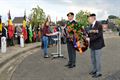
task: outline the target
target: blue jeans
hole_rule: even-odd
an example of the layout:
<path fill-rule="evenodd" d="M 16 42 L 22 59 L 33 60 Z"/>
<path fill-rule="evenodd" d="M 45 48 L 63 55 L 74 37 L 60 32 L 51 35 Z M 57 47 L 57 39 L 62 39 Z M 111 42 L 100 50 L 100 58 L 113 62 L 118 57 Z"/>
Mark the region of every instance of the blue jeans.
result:
<path fill-rule="evenodd" d="M 48 37 L 47 36 L 43 36 L 42 38 L 43 44 L 44 55 L 48 55 Z"/>

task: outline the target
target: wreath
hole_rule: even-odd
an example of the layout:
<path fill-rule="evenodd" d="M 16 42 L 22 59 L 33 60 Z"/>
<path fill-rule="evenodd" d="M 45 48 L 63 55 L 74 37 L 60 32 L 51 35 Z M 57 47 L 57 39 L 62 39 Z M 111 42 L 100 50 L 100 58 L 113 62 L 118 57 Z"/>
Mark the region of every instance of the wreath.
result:
<path fill-rule="evenodd" d="M 83 27 L 82 27 L 80 23 L 72 23 L 72 25 L 69 21 L 67 24 L 67 32 L 71 38 L 70 39 L 73 43 L 74 48 L 81 53 L 82 53 L 87 50 L 88 46 L 88 41 L 86 39 L 85 35 L 85 31 Z"/>

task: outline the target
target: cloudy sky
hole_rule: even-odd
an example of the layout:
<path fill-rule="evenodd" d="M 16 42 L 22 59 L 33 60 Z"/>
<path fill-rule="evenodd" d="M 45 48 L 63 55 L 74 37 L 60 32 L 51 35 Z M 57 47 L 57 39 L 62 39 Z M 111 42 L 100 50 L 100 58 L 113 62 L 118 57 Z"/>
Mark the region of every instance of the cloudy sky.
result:
<path fill-rule="evenodd" d="M 92 13 L 96 13 L 97 17 L 98 20 L 102 19 L 106 19 L 108 16 L 109 15 L 115 15 L 120 16 L 120 8 L 119 6 L 120 0 L 0 0 L 0 15 L 2 15 L 3 22 L 4 21 L 8 20 L 7 19 L 7 14 L 10 9 L 12 17 L 12 18 L 16 16 L 23 16 L 24 14 L 24 10 L 26 10 L 27 16 L 30 14 L 32 8 L 37 6 L 38 5 L 42 8 L 47 15 L 49 14 L 54 22 L 56 20 L 56 16 L 59 18 L 57 19 L 61 19 L 62 17 L 66 19 L 66 14 L 71 11 L 75 13 L 75 15 L 78 11 L 82 10 L 86 11 L 86 10 L 91 12 Z"/>

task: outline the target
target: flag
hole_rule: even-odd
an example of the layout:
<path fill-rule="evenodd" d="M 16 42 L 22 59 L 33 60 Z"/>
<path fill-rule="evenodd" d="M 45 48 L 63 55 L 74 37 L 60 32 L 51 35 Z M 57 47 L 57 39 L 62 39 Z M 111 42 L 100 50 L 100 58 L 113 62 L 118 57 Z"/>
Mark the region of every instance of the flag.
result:
<path fill-rule="evenodd" d="M 36 39 L 36 32 L 34 30 L 33 35 L 33 40 L 35 43 Z"/>
<path fill-rule="evenodd" d="M 25 40 L 27 39 L 27 35 L 26 24 L 26 11 L 24 14 L 23 24 L 22 29 L 22 33 L 24 37 L 24 41 Z"/>
<path fill-rule="evenodd" d="M 0 32 L 2 32 L 2 20 L 0 15 Z"/>
<path fill-rule="evenodd" d="M 29 38 L 30 42 L 32 42 L 33 32 L 32 31 L 32 27 L 30 23 L 29 30 Z"/>
<path fill-rule="evenodd" d="M 12 23 L 10 11 L 9 10 L 8 17 L 8 38 L 10 39 L 14 37 L 14 28 Z"/>

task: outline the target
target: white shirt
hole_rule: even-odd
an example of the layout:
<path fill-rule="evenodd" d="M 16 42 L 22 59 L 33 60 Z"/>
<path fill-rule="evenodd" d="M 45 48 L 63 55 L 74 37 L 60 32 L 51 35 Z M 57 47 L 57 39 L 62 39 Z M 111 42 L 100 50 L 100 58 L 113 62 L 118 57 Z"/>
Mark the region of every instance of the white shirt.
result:
<path fill-rule="evenodd" d="M 92 29 L 93 28 L 96 22 L 96 20 L 95 20 L 92 25 Z"/>
<path fill-rule="evenodd" d="M 73 20 L 70 20 L 71 23 Z"/>

